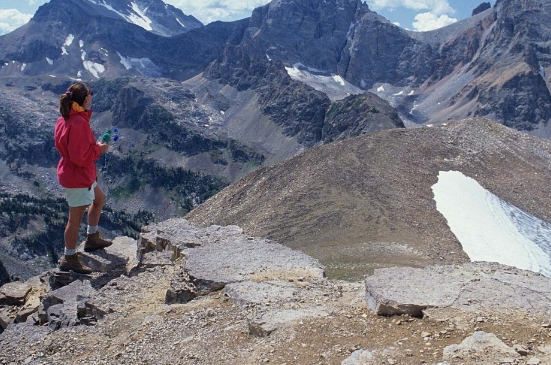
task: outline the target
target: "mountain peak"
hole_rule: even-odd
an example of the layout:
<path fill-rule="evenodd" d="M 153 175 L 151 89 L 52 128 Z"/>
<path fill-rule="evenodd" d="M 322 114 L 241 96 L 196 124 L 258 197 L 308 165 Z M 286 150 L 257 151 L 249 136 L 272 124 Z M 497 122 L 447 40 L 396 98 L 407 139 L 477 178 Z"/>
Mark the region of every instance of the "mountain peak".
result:
<path fill-rule="evenodd" d="M 164 36 L 172 36 L 183 33 L 191 29 L 201 27 L 203 24 L 193 16 L 186 15 L 179 9 L 165 3 L 161 0 L 85 0 L 96 6 L 102 7 L 130 23 L 137 25 L 153 33 Z"/>
<path fill-rule="evenodd" d="M 51 0 L 50 2 L 40 7 L 36 13 L 32 20 L 37 21 L 51 20 L 68 12 L 77 17 L 81 14 L 88 16 L 97 16 L 117 19 L 121 19 L 127 22 L 138 26 L 152 33 L 166 37 L 169 37 L 184 33 L 192 29 L 203 27 L 203 24 L 193 16 L 184 14 L 181 10 L 165 3 L 161 0 Z M 74 10 L 78 11 L 75 15 Z M 64 23 L 67 19 L 63 18 Z"/>

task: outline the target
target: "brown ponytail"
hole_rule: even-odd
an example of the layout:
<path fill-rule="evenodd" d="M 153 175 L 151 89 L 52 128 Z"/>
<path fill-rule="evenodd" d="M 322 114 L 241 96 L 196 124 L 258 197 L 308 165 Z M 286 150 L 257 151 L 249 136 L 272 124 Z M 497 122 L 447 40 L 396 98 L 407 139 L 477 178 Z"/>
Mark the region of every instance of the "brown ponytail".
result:
<path fill-rule="evenodd" d="M 59 110 L 64 119 L 67 119 L 72 108 L 72 103 L 77 102 L 81 107 L 83 104 L 85 99 L 88 95 L 89 89 L 85 84 L 81 83 L 75 83 L 70 86 L 65 93 L 60 96 L 60 105 Z"/>

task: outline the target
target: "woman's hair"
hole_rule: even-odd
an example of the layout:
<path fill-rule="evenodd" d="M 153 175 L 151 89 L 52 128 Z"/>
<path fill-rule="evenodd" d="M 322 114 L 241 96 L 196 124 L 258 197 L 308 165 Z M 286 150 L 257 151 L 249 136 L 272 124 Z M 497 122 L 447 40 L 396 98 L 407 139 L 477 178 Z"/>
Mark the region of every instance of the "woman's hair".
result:
<path fill-rule="evenodd" d="M 70 86 L 65 93 L 60 96 L 60 113 L 66 120 L 69 116 L 70 111 L 72 108 L 72 103 L 77 102 L 81 106 L 83 105 L 85 98 L 89 95 L 89 90 L 88 86 L 83 83 L 75 83 Z"/>

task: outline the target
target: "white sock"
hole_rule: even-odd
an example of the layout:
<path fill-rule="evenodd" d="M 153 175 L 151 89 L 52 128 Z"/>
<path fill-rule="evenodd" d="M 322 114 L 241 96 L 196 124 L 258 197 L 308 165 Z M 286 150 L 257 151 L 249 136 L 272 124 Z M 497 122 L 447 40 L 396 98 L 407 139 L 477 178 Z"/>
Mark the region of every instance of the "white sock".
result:
<path fill-rule="evenodd" d="M 65 248 L 64 251 L 64 255 L 72 255 L 76 254 L 77 251 L 75 247 L 75 249 L 71 249 Z"/>
<path fill-rule="evenodd" d="M 87 234 L 91 234 L 95 233 L 99 230 L 99 226 L 95 225 L 97 226 L 92 226 L 88 225 L 87 228 Z"/>

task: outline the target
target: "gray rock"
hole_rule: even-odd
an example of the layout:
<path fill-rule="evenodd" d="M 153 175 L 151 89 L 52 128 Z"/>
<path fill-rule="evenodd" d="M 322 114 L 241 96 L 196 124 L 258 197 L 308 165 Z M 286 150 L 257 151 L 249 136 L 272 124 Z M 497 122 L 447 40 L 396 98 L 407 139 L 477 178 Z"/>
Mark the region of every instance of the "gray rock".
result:
<path fill-rule="evenodd" d="M 0 329 L 3 330 L 7 328 L 7 327 L 11 322 L 10 318 L 3 312 L 5 311 L 0 310 Z"/>
<path fill-rule="evenodd" d="M 294 296 L 300 289 L 294 285 L 284 282 L 272 283 L 268 283 L 248 281 L 228 284 L 223 290 L 234 303 L 243 306 L 249 304 L 258 304 L 262 305 L 268 303 L 287 302 L 291 302 Z"/>
<path fill-rule="evenodd" d="M 10 282 L 0 287 L 0 305 L 20 305 L 24 304 L 28 296 L 32 289 L 32 287 L 30 284 L 22 282 Z"/>
<path fill-rule="evenodd" d="M 372 352 L 364 349 L 360 349 L 355 351 L 346 359 L 341 362 L 341 365 L 377 365 L 377 360 Z"/>
<path fill-rule="evenodd" d="M 446 361 L 458 357 L 462 359 L 467 359 L 474 354 L 479 357 L 483 356 L 489 359 L 495 359 L 501 356 L 517 358 L 519 356 L 516 351 L 507 345 L 493 334 L 481 331 L 477 331 L 457 345 L 451 345 L 444 348 L 443 357 Z"/>
<path fill-rule="evenodd" d="M 18 311 L 14 320 L 14 323 L 19 323 L 26 322 L 29 317 L 30 316 L 35 313 L 37 313 L 39 306 L 33 306 L 31 307 L 23 308 L 22 310 Z"/>
<path fill-rule="evenodd" d="M 42 297 L 41 304 L 38 311 L 39 324 L 43 325 L 46 324 L 52 329 L 56 330 L 60 328 L 78 325 L 86 321 L 81 321 L 86 315 L 78 307 L 82 308 L 86 301 L 93 297 L 96 291 L 91 285 L 89 281 L 85 281 L 77 280 L 63 287 L 48 293 Z"/>
<path fill-rule="evenodd" d="M 250 239 L 243 235 L 227 237 L 226 227 L 220 227 L 217 234 L 220 239 L 186 251 L 185 265 L 192 276 L 205 280 L 228 283 L 254 279 L 268 280 L 274 278 L 282 280 L 305 278 L 322 278 L 324 274 L 324 269 L 316 260 L 300 252 L 265 239 Z"/>
<path fill-rule="evenodd" d="M 137 261 L 135 257 L 136 249 L 136 240 L 129 237 L 118 237 L 113 240 L 113 244 L 105 249 L 94 251 L 89 253 L 85 252 L 79 252 L 83 263 L 90 267 L 94 272 L 88 275 L 78 273 L 71 271 L 62 271 L 58 269 L 49 270 L 40 276 L 40 281 L 47 284 L 50 290 L 56 290 L 69 284 L 77 280 L 90 280 L 96 289 L 104 285 L 112 279 L 123 274 L 127 274 L 137 265 Z"/>
<path fill-rule="evenodd" d="M 165 300 L 165 304 L 186 303 L 197 297 L 197 296 L 206 295 L 212 292 L 217 291 L 225 287 L 226 283 L 224 282 L 215 281 L 196 277 L 190 274 L 188 268 L 182 265 L 172 277 L 169 287 L 166 293 Z M 145 262 L 148 262 L 149 253 L 144 259 Z"/>
<path fill-rule="evenodd" d="M 139 262 L 143 263 L 145 254 L 153 252 L 160 252 L 169 251 L 172 262 L 181 257 L 180 247 L 194 247 L 200 245 L 203 234 L 196 236 L 194 232 L 199 232 L 198 228 L 190 224 L 187 220 L 177 219 L 170 219 L 154 225 L 147 226 L 142 228 L 142 232 L 137 242 L 137 251 L 136 256 Z"/>
<path fill-rule="evenodd" d="M 500 311 L 514 309 L 522 310 L 530 312 L 551 313 L 551 292 L 550 279 L 535 273 L 495 263 L 478 262 L 454 266 L 431 266 L 423 269 L 407 268 L 397 268 L 379 269 L 365 279 L 367 304 L 370 309 L 380 315 L 408 314 L 412 316 L 423 317 L 423 309 L 450 307 L 467 311 L 486 310 Z"/>
<path fill-rule="evenodd" d="M 128 272 L 127 264 L 132 260 L 135 265 L 136 261 L 135 258 L 136 246 L 136 240 L 129 237 L 118 237 L 113 240 L 113 244 L 111 246 L 104 249 L 94 251 L 89 253 L 85 252 L 80 252 L 83 263 L 90 267 L 94 272 L 107 273 L 118 276 L 120 274 Z"/>
<path fill-rule="evenodd" d="M 249 320 L 249 334 L 258 337 L 267 337 L 274 331 L 280 327 L 287 324 L 299 322 L 301 319 L 311 317 L 324 317 L 329 315 L 329 311 L 326 307 L 319 306 L 310 307 L 301 309 L 278 309 L 269 311 Z"/>
<path fill-rule="evenodd" d="M 527 356 L 529 353 L 528 349 L 524 346 L 519 344 L 515 344 L 514 346 L 513 344 L 513 349 L 519 354 L 522 356 Z"/>
<path fill-rule="evenodd" d="M 49 288 L 49 290 L 56 290 L 67 285 L 68 285 L 76 280 L 88 280 L 94 277 L 93 275 L 87 275 L 81 274 L 71 271 L 63 271 L 56 269 L 46 271 L 40 278 Z"/>

